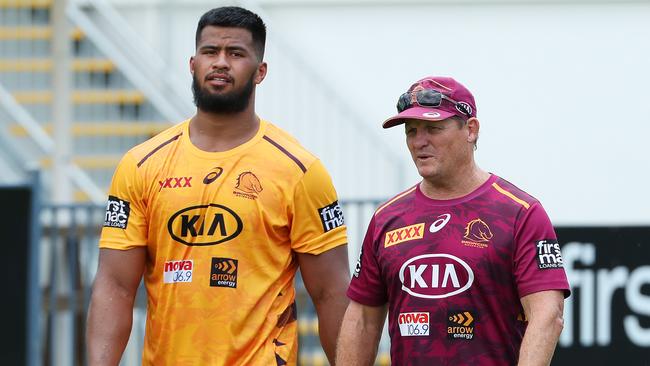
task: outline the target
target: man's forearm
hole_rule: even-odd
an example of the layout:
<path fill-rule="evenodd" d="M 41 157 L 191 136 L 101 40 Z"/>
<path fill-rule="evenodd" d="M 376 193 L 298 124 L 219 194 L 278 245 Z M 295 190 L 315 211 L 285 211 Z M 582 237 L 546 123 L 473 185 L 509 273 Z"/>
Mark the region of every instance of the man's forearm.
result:
<path fill-rule="evenodd" d="M 348 309 L 344 317 L 337 344 L 336 361 L 336 365 L 355 366 L 370 366 L 374 365 L 383 326 L 383 316 L 385 316 L 384 310 L 379 310 L 379 316 L 375 316 L 371 321 L 365 317 L 363 313 L 359 311 L 359 305 L 352 303 Z"/>
<path fill-rule="evenodd" d="M 349 302 L 344 293 L 342 293 L 337 296 L 332 296 L 327 299 L 322 300 L 315 304 L 319 322 L 319 335 L 322 347 L 326 354 L 330 364 L 334 365 L 337 339 L 346 308 Z"/>
<path fill-rule="evenodd" d="M 90 366 L 113 366 L 118 365 L 129 338 L 132 325 L 132 319 L 134 299 L 125 293 L 97 285 L 93 292 L 88 315 L 87 336 L 88 357 Z"/>
<path fill-rule="evenodd" d="M 562 318 L 554 318 L 541 322 L 532 322 L 528 324 L 522 343 L 520 350 L 519 361 L 518 366 L 542 366 L 550 365 L 557 342 L 563 327 L 563 323 Z"/>

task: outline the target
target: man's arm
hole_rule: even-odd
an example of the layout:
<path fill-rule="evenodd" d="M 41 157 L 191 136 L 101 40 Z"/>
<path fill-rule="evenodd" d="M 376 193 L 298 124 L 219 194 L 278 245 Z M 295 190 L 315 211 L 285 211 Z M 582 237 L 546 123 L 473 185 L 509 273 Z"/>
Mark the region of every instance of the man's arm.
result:
<path fill-rule="evenodd" d="M 387 309 L 385 305 L 377 307 L 363 305 L 354 301 L 351 301 L 344 316 L 343 323 L 338 341 L 336 360 L 336 365 L 357 366 L 374 365 L 381 334 L 386 317 Z"/>
<path fill-rule="evenodd" d="M 143 273 L 146 257 L 146 248 L 140 247 L 128 250 L 100 249 L 98 270 L 94 281 L 87 323 L 87 341 L 89 365 L 93 366 L 106 365 L 118 365 L 129 338 L 132 322 L 133 306 L 139 283 Z"/>
<path fill-rule="evenodd" d="M 551 361 L 558 339 L 563 328 L 563 318 L 564 296 L 561 291 L 552 290 L 550 291 L 543 291 L 530 294 L 521 298 L 521 302 L 523 306 L 528 323 L 526 331 L 521 345 L 518 366 L 525 366 L 549 365 Z"/>
<path fill-rule="evenodd" d="M 348 303 L 346 292 L 350 280 L 347 250 L 347 245 L 342 245 L 317 255 L 297 253 L 298 260 L 302 277 L 306 288 L 315 306 L 318 316 L 320 341 L 330 363 L 334 364 L 336 340 L 343 316 Z"/>

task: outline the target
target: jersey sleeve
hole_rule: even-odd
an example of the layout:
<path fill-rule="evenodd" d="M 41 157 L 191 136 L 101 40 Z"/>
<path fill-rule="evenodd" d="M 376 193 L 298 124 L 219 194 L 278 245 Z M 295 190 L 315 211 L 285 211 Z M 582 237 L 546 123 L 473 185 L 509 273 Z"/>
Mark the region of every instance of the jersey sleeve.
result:
<path fill-rule="evenodd" d="M 115 171 L 109 191 L 104 223 L 100 236 L 99 247 L 122 250 L 126 250 L 136 247 L 147 245 L 147 223 L 145 217 L 145 208 L 143 202 L 143 183 L 138 171 L 134 158 L 128 152 L 122 159 Z"/>
<path fill-rule="evenodd" d="M 561 290 L 567 298 L 570 294 L 570 289 L 564 268 L 559 244 L 551 222 L 541 204 L 535 203 L 523 213 L 517 224 L 515 234 L 514 273 L 516 285 L 520 298 L 532 293 L 547 290 Z"/>
<path fill-rule="evenodd" d="M 337 195 L 329 175 L 322 163 L 317 160 L 307 170 L 296 186 L 290 213 L 291 221 L 290 235 L 292 249 L 296 252 L 301 253 L 318 254 L 347 243 L 346 227 L 344 223 L 344 216 L 338 201 Z"/>
<path fill-rule="evenodd" d="M 386 287 L 382 280 L 376 251 L 378 247 L 374 241 L 375 236 L 375 218 L 373 217 L 369 225 L 360 251 L 359 256 L 347 294 L 350 299 L 361 304 L 369 306 L 380 306 L 386 303 L 388 298 L 386 291 Z"/>

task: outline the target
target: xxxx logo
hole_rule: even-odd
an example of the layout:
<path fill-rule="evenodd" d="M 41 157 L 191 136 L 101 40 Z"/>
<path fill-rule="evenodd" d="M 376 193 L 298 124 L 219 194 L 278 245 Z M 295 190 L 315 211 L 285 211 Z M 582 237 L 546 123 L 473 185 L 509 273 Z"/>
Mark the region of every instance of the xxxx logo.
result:
<path fill-rule="evenodd" d="M 449 321 L 461 325 L 465 326 L 469 326 L 473 323 L 474 319 L 470 312 L 466 311 L 465 312 L 451 315 L 449 317 Z"/>
<path fill-rule="evenodd" d="M 159 181 L 160 188 L 159 191 L 163 189 L 164 188 L 178 188 L 191 187 L 191 183 L 192 177 L 171 177 L 173 178 L 168 178 Z"/>
<path fill-rule="evenodd" d="M 424 223 L 420 223 L 418 224 L 412 225 L 400 228 L 387 232 L 386 231 L 385 237 L 384 246 L 389 247 L 401 243 L 412 240 L 419 239 L 423 238 Z"/>

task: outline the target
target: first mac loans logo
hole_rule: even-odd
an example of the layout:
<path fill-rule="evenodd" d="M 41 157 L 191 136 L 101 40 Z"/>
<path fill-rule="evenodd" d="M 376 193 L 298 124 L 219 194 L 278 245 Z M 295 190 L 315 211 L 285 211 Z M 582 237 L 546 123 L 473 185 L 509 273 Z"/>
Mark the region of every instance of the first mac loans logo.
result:
<path fill-rule="evenodd" d="M 319 209 L 318 210 L 323 227 L 325 233 L 327 232 L 343 225 L 344 225 L 344 219 L 343 214 L 338 201 L 334 201 L 334 202 L 326 206 Z"/>
<path fill-rule="evenodd" d="M 554 239 L 547 239 L 545 240 L 541 240 L 536 243 L 537 255 L 538 269 L 555 269 L 563 267 L 563 261 L 558 241 Z"/>
<path fill-rule="evenodd" d="M 117 228 L 126 229 L 128 225 L 128 221 L 130 213 L 130 203 L 127 201 L 114 196 L 109 196 L 108 199 L 105 216 L 104 227 L 112 227 Z"/>

